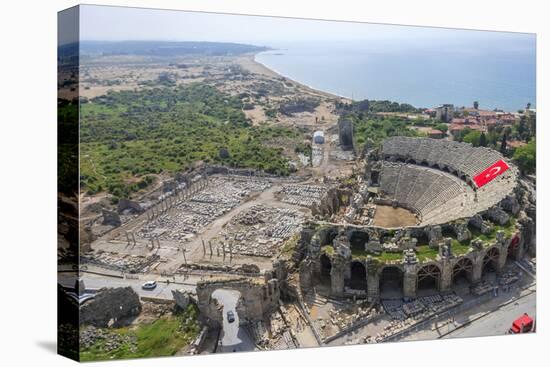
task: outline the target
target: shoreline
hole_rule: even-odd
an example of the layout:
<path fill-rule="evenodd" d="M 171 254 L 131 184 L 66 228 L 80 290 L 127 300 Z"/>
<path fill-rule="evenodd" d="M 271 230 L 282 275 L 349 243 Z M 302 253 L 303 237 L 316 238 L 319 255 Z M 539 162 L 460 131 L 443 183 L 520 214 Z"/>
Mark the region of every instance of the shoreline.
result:
<path fill-rule="evenodd" d="M 356 101 L 348 96 L 344 96 L 318 89 L 295 80 L 274 69 L 269 67 L 256 59 L 257 55 L 266 51 L 259 51 L 261 52 L 250 53 L 243 56 L 249 63 L 255 65 L 252 68 L 246 67 L 251 65 L 242 65 L 250 71 L 254 73 L 262 74 L 265 76 L 276 78 L 281 78 L 290 81 L 312 93 L 328 98 L 334 99 L 338 99 L 342 101 L 351 102 Z M 499 112 L 517 114 L 517 110 L 509 110 L 497 108 L 493 109 L 488 109 L 489 111 L 498 110 Z M 418 107 L 413 105 L 413 107 L 421 109 L 428 108 L 434 108 L 436 104 L 432 107 Z M 408 102 L 396 102 L 402 104 L 411 104 Z M 455 107 L 468 107 L 466 106 L 460 106 L 456 105 Z"/>
<path fill-rule="evenodd" d="M 246 59 L 247 63 L 241 63 L 242 66 L 246 68 L 251 72 L 274 78 L 281 78 L 290 81 L 296 85 L 314 94 L 319 95 L 326 98 L 333 99 L 337 99 L 342 101 L 351 102 L 352 100 L 350 97 L 338 95 L 333 93 L 317 89 L 300 82 L 288 77 L 281 73 L 256 60 L 256 55 L 266 51 L 259 51 L 261 52 L 252 53 L 244 55 L 243 58 Z"/>

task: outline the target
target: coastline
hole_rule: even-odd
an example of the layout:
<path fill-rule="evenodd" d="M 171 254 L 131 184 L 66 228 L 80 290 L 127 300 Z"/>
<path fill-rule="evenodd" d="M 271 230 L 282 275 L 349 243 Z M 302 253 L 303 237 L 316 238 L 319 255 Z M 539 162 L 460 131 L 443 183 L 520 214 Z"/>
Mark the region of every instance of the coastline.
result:
<path fill-rule="evenodd" d="M 290 81 L 299 87 L 313 94 L 318 95 L 324 98 L 335 99 L 346 102 L 351 102 L 352 100 L 350 97 L 338 95 L 333 93 L 317 89 L 292 79 L 256 60 L 256 55 L 262 52 L 250 53 L 245 55 L 239 59 L 241 66 L 253 73 L 263 75 L 267 77 L 280 79 L 281 78 Z"/>
<path fill-rule="evenodd" d="M 267 51 L 260 51 L 258 52 L 250 53 L 243 55 L 240 59 L 240 64 L 245 68 L 251 72 L 266 76 L 272 78 L 281 78 L 290 81 L 299 87 L 306 90 L 311 93 L 326 98 L 337 99 L 348 103 L 354 101 L 351 97 L 336 94 L 328 91 L 320 90 L 291 78 L 257 60 L 256 56 L 261 53 Z M 495 110 L 505 113 L 510 113 L 515 114 L 517 110 L 496 107 Z M 399 103 L 410 103 L 405 101 L 395 101 Z M 426 107 L 419 107 L 415 105 L 413 107 L 422 108 L 428 108 Z M 488 108 L 488 110 L 493 110 L 493 108 Z M 456 105 L 457 108 L 460 105 Z"/>

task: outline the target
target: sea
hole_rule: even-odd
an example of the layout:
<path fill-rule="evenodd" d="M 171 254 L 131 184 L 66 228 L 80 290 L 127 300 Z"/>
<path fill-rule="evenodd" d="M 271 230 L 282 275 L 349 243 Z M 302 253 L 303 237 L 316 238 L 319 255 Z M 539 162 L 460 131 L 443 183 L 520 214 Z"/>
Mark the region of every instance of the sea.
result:
<path fill-rule="evenodd" d="M 305 85 L 334 94 L 354 99 L 388 100 L 428 108 L 447 103 L 457 106 L 472 106 L 474 101 L 478 101 L 481 109 L 496 109 L 513 112 L 526 107 L 527 103 L 531 103 L 531 108 L 536 108 L 536 38 L 534 34 L 487 32 L 460 32 L 456 34 L 451 32 L 445 36 L 431 37 L 384 37 L 380 39 L 313 41 L 302 42 L 284 41 L 270 43 L 271 50 L 257 54 L 255 60 L 278 73 Z"/>

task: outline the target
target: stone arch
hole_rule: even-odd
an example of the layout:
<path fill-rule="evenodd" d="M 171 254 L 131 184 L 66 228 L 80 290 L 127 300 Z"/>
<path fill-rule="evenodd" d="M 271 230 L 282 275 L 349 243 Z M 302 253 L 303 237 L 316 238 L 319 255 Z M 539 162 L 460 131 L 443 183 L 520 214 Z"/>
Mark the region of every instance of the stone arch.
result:
<path fill-rule="evenodd" d="M 482 270 L 482 275 L 486 275 L 489 272 L 496 272 L 498 269 L 499 259 L 500 253 L 499 249 L 493 246 L 488 249 L 487 250 L 483 259 Z"/>
<path fill-rule="evenodd" d="M 417 246 L 424 245 L 428 245 L 429 243 L 429 237 L 427 232 L 423 230 L 423 231 L 418 232 L 418 234 L 412 236 L 417 239 Z"/>
<path fill-rule="evenodd" d="M 453 267 L 452 276 L 452 284 L 457 285 L 460 281 L 464 279 L 471 283 L 473 279 L 473 270 L 474 266 L 472 260 L 466 257 L 461 257 L 463 258 L 458 259 Z"/>
<path fill-rule="evenodd" d="M 429 162 L 428 164 L 427 160 L 422 160 L 420 163 L 420 165 L 427 167 L 429 167 Z"/>
<path fill-rule="evenodd" d="M 430 289 L 440 290 L 441 274 L 441 269 L 436 264 L 432 263 L 433 264 L 428 264 L 419 269 L 417 273 L 417 290 Z"/>
<path fill-rule="evenodd" d="M 226 304 L 213 294 L 218 290 L 226 290 L 231 292 L 235 291 L 239 293 L 239 297 L 235 307 L 236 312 L 239 317 L 239 324 L 262 320 L 276 309 L 280 299 L 280 289 L 277 279 L 271 279 L 262 283 L 248 279 L 240 278 L 238 279 L 233 279 L 209 281 L 199 281 L 196 287 L 197 303 L 202 321 L 213 327 L 221 327 L 223 320 L 223 315 L 220 309 L 220 303 Z"/>
<path fill-rule="evenodd" d="M 328 228 L 323 228 L 319 233 L 320 240 L 321 242 L 321 246 L 325 246 L 328 245 L 332 246 L 333 244 L 334 239 L 337 237 L 338 233 L 338 229 L 335 227 L 326 227 Z"/>
<path fill-rule="evenodd" d="M 382 297 L 383 294 L 390 294 L 395 296 L 400 295 L 398 298 L 401 298 L 403 290 L 403 283 L 404 273 L 402 269 L 398 266 L 394 265 L 388 265 L 383 267 L 380 271 L 379 276 L 379 290 Z"/>
<path fill-rule="evenodd" d="M 235 321 L 238 323 L 241 318 L 241 315 L 247 311 L 243 303 L 242 293 L 237 289 L 222 288 L 218 288 L 212 292 L 210 297 L 216 300 L 215 303 L 221 306 L 220 310 L 221 316 L 219 320 L 220 324 L 227 322 L 227 311 L 234 311 L 235 317 Z"/>
<path fill-rule="evenodd" d="M 350 279 L 350 284 L 349 282 L 351 288 L 356 289 L 367 290 L 367 274 L 366 267 L 363 262 L 357 261 L 352 261 L 350 267 L 351 269 L 350 274 L 351 274 Z"/>
<path fill-rule="evenodd" d="M 332 262 L 329 256 L 328 255 L 323 253 L 320 257 L 320 275 L 321 281 L 330 281 L 331 272 L 332 268 Z"/>
<path fill-rule="evenodd" d="M 357 230 L 353 230 L 351 233 L 350 238 L 350 247 L 352 251 L 364 251 L 367 243 L 368 243 L 370 237 L 369 236 L 368 232 L 364 231 Z"/>

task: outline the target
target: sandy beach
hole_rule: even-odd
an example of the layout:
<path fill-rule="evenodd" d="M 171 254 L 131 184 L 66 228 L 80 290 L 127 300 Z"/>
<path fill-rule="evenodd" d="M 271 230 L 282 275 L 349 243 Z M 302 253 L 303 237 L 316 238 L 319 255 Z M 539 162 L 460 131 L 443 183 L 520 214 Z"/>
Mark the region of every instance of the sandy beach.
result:
<path fill-rule="evenodd" d="M 301 83 L 285 76 L 257 61 L 255 57 L 256 57 L 257 53 L 250 53 L 237 58 L 237 61 L 239 65 L 253 73 L 262 75 L 267 77 L 279 79 L 281 78 L 291 82 L 310 93 L 324 98 L 335 99 L 345 102 L 351 102 L 350 98 L 333 94 L 328 92 L 316 89 Z"/>

